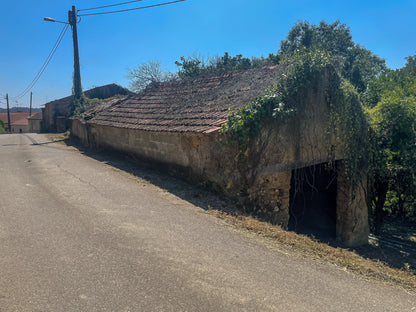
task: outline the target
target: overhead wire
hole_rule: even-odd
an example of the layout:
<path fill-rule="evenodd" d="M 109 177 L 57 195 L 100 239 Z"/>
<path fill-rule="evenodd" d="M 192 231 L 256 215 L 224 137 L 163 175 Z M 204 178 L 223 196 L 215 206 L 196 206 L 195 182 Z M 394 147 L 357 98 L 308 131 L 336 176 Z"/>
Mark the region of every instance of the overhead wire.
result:
<path fill-rule="evenodd" d="M 134 8 L 127 9 L 114 11 L 100 12 L 94 13 L 80 14 L 77 16 L 88 16 L 99 15 L 117 13 L 130 11 L 144 9 L 162 6 L 186 1 L 188 0 L 175 0 L 177 1 L 172 1 L 163 3 L 146 6 Z"/>
<path fill-rule="evenodd" d="M 81 11 L 96 10 L 111 7 L 123 5 L 132 3 L 144 1 L 145 0 L 133 0 L 135 1 L 131 1 L 120 3 L 109 5 L 102 6 L 98 7 L 84 9 L 80 9 L 76 10 L 79 12 Z"/>
<path fill-rule="evenodd" d="M 12 98 L 10 99 L 16 100 L 20 99 L 30 91 L 40 78 L 48 65 L 60 44 L 70 24 L 66 24 L 63 28 L 58 38 L 50 52 L 44 63 L 32 81 L 18 96 Z M 188 0 L 178 0 L 157 4 L 140 7 L 121 10 L 102 12 L 82 14 L 76 15 L 79 17 L 84 16 L 88 16 L 108 14 L 124 12 L 143 9 L 151 8 L 156 7 L 173 4 L 186 1 Z M 132 0 L 134 1 L 129 1 L 121 3 L 91 8 L 77 10 L 77 12 L 83 11 L 94 10 L 111 7 L 123 5 L 138 2 L 145 0 Z"/>
<path fill-rule="evenodd" d="M 29 85 L 18 95 L 12 98 L 12 100 L 17 100 L 21 98 L 29 92 L 34 86 L 40 78 L 48 65 L 60 44 L 70 24 L 66 24 L 61 31 L 57 39 L 48 56 L 40 69 Z"/>

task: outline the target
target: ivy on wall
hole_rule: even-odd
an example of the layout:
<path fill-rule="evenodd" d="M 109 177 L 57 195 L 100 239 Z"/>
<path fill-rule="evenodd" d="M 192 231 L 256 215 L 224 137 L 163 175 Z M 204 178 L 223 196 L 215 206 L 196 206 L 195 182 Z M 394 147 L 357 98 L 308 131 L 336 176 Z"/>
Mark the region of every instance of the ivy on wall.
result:
<path fill-rule="evenodd" d="M 264 124 L 267 120 L 278 119 L 284 120 L 295 115 L 304 103 L 304 93 L 311 84 L 322 76 L 329 68 L 336 69 L 337 65 L 336 60 L 332 58 L 329 52 L 319 51 L 308 52 L 303 50 L 298 52 L 291 58 L 282 63 L 284 69 L 278 81 L 263 94 L 240 109 L 230 109 L 227 124 L 223 126 L 222 133 L 227 134 L 230 142 L 238 146 L 242 154 L 250 146 L 254 139 L 258 137 Z M 336 148 L 342 148 L 346 157 L 345 162 L 346 175 L 355 186 L 359 180 L 368 160 L 367 141 L 368 128 L 366 115 L 361 105 L 358 93 L 352 84 L 340 78 L 330 80 L 329 88 L 326 95 L 330 111 L 327 128 L 328 142 L 328 159 L 334 160 L 334 152 Z"/>
<path fill-rule="evenodd" d="M 278 81 L 271 86 L 265 93 L 238 110 L 231 108 L 229 112 L 228 123 L 223 126 L 222 133 L 228 133 L 231 142 L 238 144 L 241 149 L 248 145 L 250 140 L 258 136 L 262 128 L 264 121 L 269 118 L 282 119 L 289 117 L 295 114 L 298 108 L 298 101 L 296 101 L 296 95 L 315 78 L 322 74 L 327 67 L 331 64 L 331 58 L 329 53 L 323 52 L 305 52 L 303 53 L 299 51 L 295 56 L 282 64 L 285 68 Z"/>
<path fill-rule="evenodd" d="M 332 87 L 329 98 L 330 102 L 330 106 L 329 121 L 326 134 L 331 135 L 331 133 L 336 136 L 335 142 L 329 146 L 328 156 L 332 156 L 331 153 L 337 147 L 343 149 L 346 179 L 347 177 L 355 188 L 361 180 L 361 174 L 366 174 L 369 163 L 369 130 L 368 117 L 362 105 L 358 94 L 355 87 L 351 83 L 346 80 L 341 80 L 341 83 L 336 87 Z"/>

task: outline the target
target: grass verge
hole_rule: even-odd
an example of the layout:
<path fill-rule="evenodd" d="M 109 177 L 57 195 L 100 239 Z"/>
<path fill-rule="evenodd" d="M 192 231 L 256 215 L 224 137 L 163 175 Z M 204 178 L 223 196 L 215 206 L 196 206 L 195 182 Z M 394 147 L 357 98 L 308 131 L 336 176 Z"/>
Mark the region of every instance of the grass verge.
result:
<path fill-rule="evenodd" d="M 63 133 L 53 134 L 48 134 L 47 136 L 50 140 L 54 142 L 65 141 L 69 139 L 70 135 L 70 131 L 69 130 Z"/>
<path fill-rule="evenodd" d="M 252 218 L 254 217 L 232 214 L 227 212 L 216 210 L 209 210 L 208 213 L 217 217 L 238 228 L 243 229 L 267 239 L 278 248 L 282 246 L 295 252 L 297 251 L 311 259 L 325 261 L 345 270 L 353 273 L 363 278 L 376 281 L 395 285 L 412 292 L 416 294 L 416 276 L 411 272 L 392 268 L 382 262 L 364 258 L 356 253 L 352 250 L 327 245 L 307 236 L 284 230 L 278 226 Z"/>

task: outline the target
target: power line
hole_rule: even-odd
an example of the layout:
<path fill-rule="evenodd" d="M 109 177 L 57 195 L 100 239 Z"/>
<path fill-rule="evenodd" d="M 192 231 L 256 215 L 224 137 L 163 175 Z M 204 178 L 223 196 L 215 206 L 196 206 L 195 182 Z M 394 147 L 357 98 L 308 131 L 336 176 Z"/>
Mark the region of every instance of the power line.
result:
<path fill-rule="evenodd" d="M 117 13 L 130 11 L 137 10 L 151 8 L 161 6 L 172 4 L 185 1 L 187 0 L 177 0 L 175 1 L 167 2 L 159 4 L 151 5 L 142 7 L 127 9 L 114 11 L 102 12 L 96 13 L 82 14 L 77 15 L 79 16 L 86 16 L 99 15 Z"/>
<path fill-rule="evenodd" d="M 83 9 L 76 10 L 79 12 L 82 11 L 95 10 L 104 8 L 117 6 L 133 3 L 143 1 L 145 0 L 133 0 L 135 1 L 130 1 L 116 4 L 108 5 L 98 7 Z"/>
<path fill-rule="evenodd" d="M 54 45 L 45 61 L 40 69 L 32 81 L 18 96 L 14 97 L 13 96 L 13 100 L 17 100 L 21 98 L 29 92 L 34 86 L 40 78 L 43 73 L 50 62 L 52 58 L 60 44 L 69 26 L 70 25 L 66 24 L 61 31 Z"/>

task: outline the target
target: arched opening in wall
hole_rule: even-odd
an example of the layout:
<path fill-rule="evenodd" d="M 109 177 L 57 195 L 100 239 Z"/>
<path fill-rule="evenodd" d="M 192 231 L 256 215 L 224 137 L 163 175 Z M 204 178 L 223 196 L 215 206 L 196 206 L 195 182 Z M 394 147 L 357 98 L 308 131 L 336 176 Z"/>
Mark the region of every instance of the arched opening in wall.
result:
<path fill-rule="evenodd" d="M 326 241 L 335 239 L 336 235 L 336 207 L 337 179 L 336 170 L 329 168 L 326 163 L 312 166 L 294 170 L 292 172 L 290 194 L 290 204 L 289 209 L 290 217 L 288 226 L 290 230 L 303 234 L 312 235 L 318 239 Z"/>

